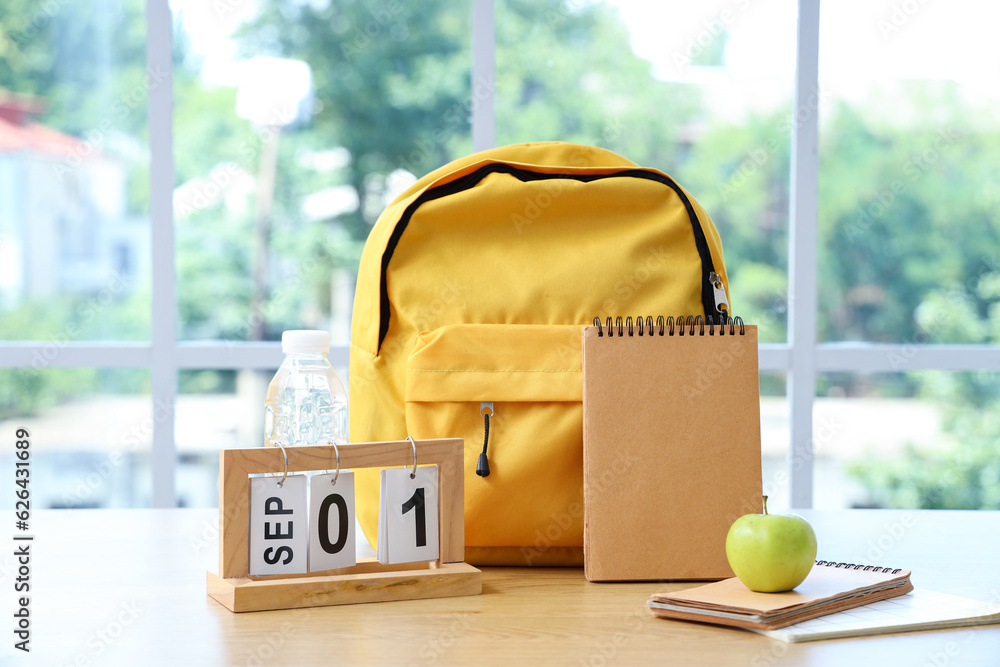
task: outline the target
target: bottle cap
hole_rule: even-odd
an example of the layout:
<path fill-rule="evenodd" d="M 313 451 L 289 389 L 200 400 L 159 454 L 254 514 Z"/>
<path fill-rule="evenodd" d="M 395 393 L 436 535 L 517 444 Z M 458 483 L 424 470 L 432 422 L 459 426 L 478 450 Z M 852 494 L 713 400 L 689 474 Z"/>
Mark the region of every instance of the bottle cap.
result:
<path fill-rule="evenodd" d="M 304 353 L 327 354 L 329 350 L 329 332 L 321 330 L 289 330 L 282 333 L 282 353 Z"/>

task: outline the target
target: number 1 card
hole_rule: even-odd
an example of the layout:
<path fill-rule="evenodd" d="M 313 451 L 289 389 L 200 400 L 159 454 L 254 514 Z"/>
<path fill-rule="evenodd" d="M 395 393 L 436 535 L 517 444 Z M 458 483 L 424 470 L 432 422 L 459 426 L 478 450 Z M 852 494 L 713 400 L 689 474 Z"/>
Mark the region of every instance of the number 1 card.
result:
<path fill-rule="evenodd" d="M 412 480 L 410 468 L 394 469 L 382 469 L 381 474 L 380 510 L 378 543 L 378 561 L 384 564 L 392 564 L 436 560 L 439 556 L 438 473 L 437 466 L 418 467 Z"/>

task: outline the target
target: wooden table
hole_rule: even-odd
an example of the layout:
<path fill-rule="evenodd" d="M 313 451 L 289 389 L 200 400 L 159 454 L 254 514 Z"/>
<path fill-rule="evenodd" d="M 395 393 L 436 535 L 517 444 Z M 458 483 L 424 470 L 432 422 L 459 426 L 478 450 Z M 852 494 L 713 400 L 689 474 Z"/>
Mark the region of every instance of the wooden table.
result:
<path fill-rule="evenodd" d="M 378 663 L 398 665 L 543 664 L 593 665 L 630 664 L 724 665 L 916 665 L 1000 665 L 1000 625 L 786 645 L 746 631 L 654 619 L 644 605 L 650 592 L 687 587 L 684 583 L 591 584 L 579 569 L 484 569 L 482 596 L 239 614 L 231 613 L 205 595 L 205 571 L 217 568 L 217 512 L 213 510 L 69 510 L 36 512 L 32 519 L 32 661 L 33 665 L 289 665 Z M 817 529 L 821 558 L 848 561 L 867 560 L 911 568 L 915 586 L 1000 602 L 1000 512 L 855 511 L 803 513 Z M 12 546 L 3 548 L 4 628 L 10 628 L 15 569 Z M 12 653 L 13 635 L 6 629 L 0 656 Z"/>

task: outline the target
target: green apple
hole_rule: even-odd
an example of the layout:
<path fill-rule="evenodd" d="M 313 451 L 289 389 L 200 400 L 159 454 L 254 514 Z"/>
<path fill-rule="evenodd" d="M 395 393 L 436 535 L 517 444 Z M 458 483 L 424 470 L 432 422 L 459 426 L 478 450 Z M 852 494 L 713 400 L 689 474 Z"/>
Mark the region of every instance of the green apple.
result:
<path fill-rule="evenodd" d="M 767 513 L 766 502 L 768 496 L 764 496 L 764 513 L 743 515 L 732 524 L 726 539 L 726 552 L 729 564 L 736 575 L 749 589 L 760 592 L 778 592 L 792 590 L 806 578 L 814 564 L 817 551 L 817 541 L 811 525 L 803 518 L 797 515 L 772 515 Z"/>

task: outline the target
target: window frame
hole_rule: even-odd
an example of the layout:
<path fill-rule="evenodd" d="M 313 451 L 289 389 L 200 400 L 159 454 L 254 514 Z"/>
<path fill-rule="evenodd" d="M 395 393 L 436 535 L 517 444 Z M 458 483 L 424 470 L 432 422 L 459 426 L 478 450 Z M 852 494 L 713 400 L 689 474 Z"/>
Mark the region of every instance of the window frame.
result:
<path fill-rule="evenodd" d="M 797 111 L 791 142 L 788 273 L 789 312 L 786 344 L 760 344 L 759 370 L 786 372 L 790 419 L 788 468 L 792 508 L 813 507 L 813 409 L 818 372 L 902 372 L 920 370 L 970 371 L 979 370 L 1000 371 L 1000 347 L 980 345 L 817 343 L 817 258 L 818 108 L 810 99 L 819 89 L 820 0 L 798 0 L 794 107 Z M 176 507 L 175 472 L 177 464 L 174 419 L 179 371 L 199 369 L 263 370 L 276 368 L 283 358 L 279 343 L 213 341 L 187 342 L 177 340 L 176 254 L 172 200 L 174 187 L 173 118 L 172 18 L 168 0 L 146 0 L 147 70 L 165 74 L 160 85 L 149 87 L 148 108 L 150 164 L 150 207 L 152 287 L 152 326 L 150 342 L 67 342 L 49 365 L 55 367 L 148 368 L 151 372 L 151 401 L 155 408 L 152 436 L 152 506 L 159 508 Z M 472 27 L 472 80 L 495 81 L 495 0 L 470 0 Z M 475 152 L 492 148 L 495 142 L 495 87 L 486 85 L 487 94 L 476 98 L 472 108 L 472 139 Z M 0 368 L 29 368 L 37 353 L 44 353 L 50 341 L 0 341 Z M 334 345 L 329 356 L 335 366 L 348 366 L 349 345 Z"/>

